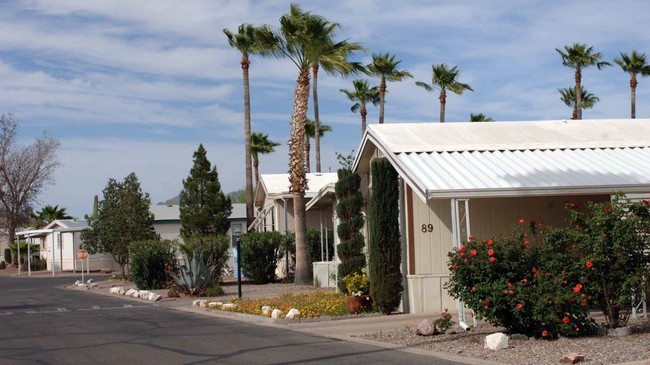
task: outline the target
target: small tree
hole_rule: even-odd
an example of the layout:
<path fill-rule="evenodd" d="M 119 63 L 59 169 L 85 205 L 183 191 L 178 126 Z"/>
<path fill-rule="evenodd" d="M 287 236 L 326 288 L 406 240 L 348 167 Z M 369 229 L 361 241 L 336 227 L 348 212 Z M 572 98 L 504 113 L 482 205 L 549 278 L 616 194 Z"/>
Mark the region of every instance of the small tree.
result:
<path fill-rule="evenodd" d="M 242 272 L 245 273 L 246 277 L 256 284 L 265 284 L 275 282 L 275 273 L 277 266 L 277 261 L 281 258 L 286 239 L 280 232 L 253 232 L 241 234 L 241 250 Z"/>
<path fill-rule="evenodd" d="M 360 273 L 362 269 L 366 266 L 366 258 L 363 252 L 364 244 L 364 238 L 360 231 L 364 223 L 361 211 L 363 204 L 363 196 L 359 190 L 361 180 L 358 174 L 354 173 L 349 169 L 338 169 L 338 180 L 335 185 L 335 190 L 337 201 L 336 212 L 340 222 L 337 227 L 337 233 L 341 242 L 337 245 L 337 251 L 340 261 L 338 268 L 338 286 L 341 291 L 345 292 L 346 288 L 342 278 L 353 273 Z"/>
<path fill-rule="evenodd" d="M 125 177 L 122 183 L 110 178 L 107 185 L 103 191 L 103 200 L 99 203 L 98 218 L 90 217 L 89 222 L 90 227 L 82 232 L 81 237 L 84 247 L 91 253 L 110 253 L 121 268 L 122 276 L 125 276 L 125 267 L 129 262 L 129 243 L 136 241 L 154 240 L 159 238 L 153 227 L 154 215 L 149 211 L 150 201 L 148 193 L 143 193 L 135 172 Z"/>
<path fill-rule="evenodd" d="M 372 190 L 369 209 L 369 231 L 370 293 L 375 304 L 382 313 L 390 314 L 399 306 L 402 290 L 402 277 L 400 265 L 401 261 L 401 248 L 399 228 L 399 195 L 398 174 L 387 159 L 374 159 L 371 165 Z"/>
<path fill-rule="evenodd" d="M 35 200 L 40 192 L 49 184 L 53 182 L 53 176 L 56 169 L 60 164 L 56 158 L 56 151 L 60 145 L 59 141 L 45 134 L 28 146 L 16 146 L 18 123 L 11 114 L 7 115 L 2 114 L 0 118 L 0 212 L 3 224 L 7 230 L 8 242 L 14 242 L 16 228 L 28 221 L 31 205 Z"/>
<path fill-rule="evenodd" d="M 225 234 L 229 227 L 228 219 L 232 210 L 232 206 L 230 200 L 222 191 L 216 167 L 212 167 L 206 156 L 206 151 L 201 143 L 194 155 L 194 163 L 189 175 L 183 182 L 183 189 L 180 193 L 180 200 L 179 204 L 181 225 L 181 235 L 184 239 L 193 236 L 215 236 Z"/>
<path fill-rule="evenodd" d="M 130 271 L 132 280 L 139 289 L 161 289 L 165 288 L 171 278 L 169 275 L 173 272 L 176 265 L 176 258 L 174 245 L 172 241 L 166 240 L 161 242 L 157 240 L 150 240 L 148 241 L 132 242 L 129 247 L 131 262 Z"/>

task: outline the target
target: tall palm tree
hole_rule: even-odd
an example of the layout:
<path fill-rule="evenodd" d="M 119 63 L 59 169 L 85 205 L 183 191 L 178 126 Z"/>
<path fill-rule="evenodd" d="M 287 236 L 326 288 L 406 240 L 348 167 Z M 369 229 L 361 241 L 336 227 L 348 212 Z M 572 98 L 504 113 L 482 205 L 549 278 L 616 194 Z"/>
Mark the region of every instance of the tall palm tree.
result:
<path fill-rule="evenodd" d="M 354 90 L 352 91 L 344 89 L 340 89 L 340 92 L 344 93 L 350 101 L 355 102 L 351 107 L 351 111 L 355 114 L 359 110 L 361 117 L 362 136 L 365 132 L 366 128 L 367 109 L 366 107 L 367 103 L 371 103 L 376 106 L 379 104 L 380 100 L 379 86 L 374 86 L 370 87 L 368 81 L 359 79 L 353 81 Z"/>
<path fill-rule="evenodd" d="M 473 89 L 467 84 L 462 83 L 458 81 L 460 71 L 457 66 L 450 68 L 445 64 L 443 63 L 436 65 L 432 65 L 432 81 L 431 85 L 417 80 L 416 85 L 421 87 L 430 92 L 437 89 L 439 90 L 440 112 L 440 123 L 444 123 L 445 119 L 445 109 L 447 93 L 447 89 L 460 96 L 465 90 L 473 91 Z"/>
<path fill-rule="evenodd" d="M 385 96 L 387 89 L 387 81 L 393 81 L 395 82 L 404 80 L 404 79 L 413 77 L 407 70 L 398 70 L 397 68 L 402 61 L 395 61 L 395 56 L 388 53 L 383 54 L 372 54 L 372 63 L 367 66 L 367 74 L 381 78 L 379 89 L 380 95 L 380 100 L 379 123 L 383 125 L 384 119 L 384 112 Z"/>
<path fill-rule="evenodd" d="M 576 120 L 578 115 L 577 110 L 577 100 L 574 88 L 563 88 L 558 90 L 561 96 L 561 100 L 568 106 L 572 108 L 572 119 Z M 600 99 L 592 93 L 588 92 L 585 88 L 581 86 L 581 92 L 580 98 L 582 102 L 581 106 L 583 110 L 592 108 Z"/>
<path fill-rule="evenodd" d="M 319 124 L 319 132 L 318 134 L 315 133 L 316 129 L 316 122 L 310 119 L 311 118 L 307 118 L 305 127 L 306 161 L 306 166 L 307 172 L 310 172 L 310 139 L 316 139 L 316 135 L 321 137 L 327 132 L 332 131 L 332 127 L 328 125 L 324 124 Z M 317 170 L 316 172 L 321 172 Z"/>
<path fill-rule="evenodd" d="M 293 198 L 295 236 L 296 258 L 295 284 L 312 284 L 312 277 L 310 261 L 307 243 L 307 236 L 305 206 L 306 202 L 304 197 L 307 185 L 305 170 L 305 132 L 310 86 L 309 73 L 310 69 L 318 60 L 323 61 L 323 56 L 319 51 L 323 43 L 330 41 L 320 33 L 313 32 L 312 29 L 318 29 L 324 26 L 332 26 L 332 23 L 323 17 L 304 11 L 297 4 L 292 4 L 289 13 L 284 15 L 280 18 L 280 30 L 276 32 L 266 26 L 259 30 L 257 36 L 264 45 L 268 47 L 274 56 L 281 58 L 289 58 L 298 69 L 299 73 L 294 94 L 294 102 L 291 126 L 289 150 L 290 158 L 290 188 Z M 349 62 L 340 59 L 336 63 L 336 57 L 331 57 L 333 67 L 344 69 L 348 67 Z"/>
<path fill-rule="evenodd" d="M 475 114 L 471 113 L 470 116 L 470 122 L 492 122 L 493 120 L 492 118 L 488 117 L 487 117 L 482 113 Z"/>
<path fill-rule="evenodd" d="M 275 152 L 275 148 L 281 144 L 268 139 L 269 135 L 259 132 L 253 132 L 251 135 L 251 156 L 253 160 L 253 165 L 255 173 L 255 186 L 257 187 L 259 180 L 259 155 L 263 154 L 267 154 Z"/>
<path fill-rule="evenodd" d="M 575 43 L 571 46 L 564 46 L 564 50 L 557 48 L 555 49 L 561 56 L 564 66 L 569 67 L 575 70 L 574 78 L 575 80 L 575 87 L 574 92 L 577 97 L 576 102 L 577 120 L 582 119 L 582 104 L 581 93 L 577 91 L 581 90 L 581 84 L 582 70 L 591 66 L 596 66 L 599 70 L 607 66 L 611 66 L 611 63 L 605 61 L 601 61 L 603 55 L 599 52 L 593 53 L 593 46 L 588 46 L 583 43 Z"/>
<path fill-rule="evenodd" d="M 322 67 L 325 72 L 331 75 L 337 75 L 346 76 L 365 70 L 362 64 L 348 61 L 348 57 L 357 51 L 365 50 L 362 46 L 356 43 L 349 43 L 346 41 L 334 42 L 334 31 L 339 25 L 335 23 L 325 23 L 322 27 L 314 30 L 315 33 L 322 33 L 321 36 L 326 40 L 318 45 L 315 63 L 312 66 L 312 84 L 313 96 L 314 118 L 315 128 L 319 129 L 320 120 L 319 117 L 319 106 L 317 89 L 319 67 Z M 320 135 L 315 135 L 315 143 L 316 172 L 321 172 L 320 153 Z"/>
<path fill-rule="evenodd" d="M 72 219 L 72 217 L 66 212 L 66 208 L 59 208 L 58 205 L 54 206 L 46 205 L 41 210 L 31 214 L 31 217 L 37 229 L 44 227 L 48 224 L 55 220 L 60 219 Z"/>
<path fill-rule="evenodd" d="M 244 131 L 245 153 L 245 172 L 246 176 L 245 180 L 247 225 L 251 224 L 254 218 L 253 201 L 252 169 L 251 164 L 251 124 L 250 101 L 249 71 L 250 63 L 249 54 L 260 53 L 264 55 L 265 51 L 256 40 L 255 36 L 256 32 L 256 28 L 249 24 L 241 24 L 236 34 L 227 29 L 222 29 L 227 38 L 230 46 L 238 50 L 242 54 L 241 65 L 243 76 L 244 102 Z"/>
<path fill-rule="evenodd" d="M 630 55 L 620 53 L 621 58 L 612 60 L 623 69 L 622 70 L 630 75 L 631 103 L 631 117 L 633 120 L 636 116 L 636 88 L 638 84 L 637 75 L 641 75 L 643 77 L 650 75 L 650 66 L 647 62 L 645 53 L 639 53 L 634 49 Z"/>

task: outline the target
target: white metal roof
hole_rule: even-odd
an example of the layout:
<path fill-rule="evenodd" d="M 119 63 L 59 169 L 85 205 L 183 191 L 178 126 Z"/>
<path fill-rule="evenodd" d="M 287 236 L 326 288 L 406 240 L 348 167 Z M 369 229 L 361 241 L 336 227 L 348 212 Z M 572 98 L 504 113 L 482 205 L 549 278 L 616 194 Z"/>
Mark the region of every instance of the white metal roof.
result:
<path fill-rule="evenodd" d="M 180 221 L 180 209 L 178 203 L 173 205 L 154 205 L 150 206 L 150 212 L 154 214 L 154 222 L 165 221 Z M 245 203 L 232 203 L 232 210 L 231 214 L 228 219 L 231 220 L 242 219 L 246 219 L 246 210 Z"/>
<path fill-rule="evenodd" d="M 283 174 L 264 174 L 260 175 L 260 180 L 257 188 L 255 200 L 258 205 L 263 204 L 264 199 L 267 197 L 274 199 L 279 199 L 283 197 L 291 198 L 291 194 L 289 192 L 289 176 L 288 172 Z M 337 173 L 307 173 L 306 177 L 308 181 L 308 188 L 305 194 L 306 198 L 310 198 L 316 196 L 320 190 L 326 185 L 330 183 L 334 183 L 338 180 Z"/>
<path fill-rule="evenodd" d="M 601 120 L 424 124 L 386 124 L 369 126 L 355 161 L 355 170 L 367 173 L 369 159 L 378 152 L 388 158 L 403 177 L 422 198 L 540 195 L 583 193 L 639 192 L 650 191 L 650 120 Z"/>

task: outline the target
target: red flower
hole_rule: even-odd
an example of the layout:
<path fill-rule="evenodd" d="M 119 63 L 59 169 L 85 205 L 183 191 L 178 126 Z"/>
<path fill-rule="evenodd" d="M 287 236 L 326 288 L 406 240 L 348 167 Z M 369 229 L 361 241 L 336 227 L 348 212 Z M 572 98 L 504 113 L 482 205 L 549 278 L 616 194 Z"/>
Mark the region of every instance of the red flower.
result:
<path fill-rule="evenodd" d="M 570 320 L 568 316 L 563 316 L 565 317 L 561 320 L 566 324 L 569 324 Z"/>
<path fill-rule="evenodd" d="M 520 224 L 524 224 L 525 222 L 525 220 L 524 219 L 520 219 L 519 222 Z"/>
<path fill-rule="evenodd" d="M 466 257 L 464 260 L 464 263 L 467 263 L 468 261 L 468 260 Z"/>
<path fill-rule="evenodd" d="M 473 235 L 469 235 L 468 238 L 470 241 L 473 240 L 474 236 Z"/>
<path fill-rule="evenodd" d="M 510 290 L 509 293 L 510 296 L 514 296 L 514 290 Z"/>
<path fill-rule="evenodd" d="M 581 284 L 577 284 L 574 288 L 573 291 L 574 289 L 574 293 L 577 293 L 581 291 L 579 290 L 581 290 L 583 286 Z"/>
<path fill-rule="evenodd" d="M 587 261 L 585 264 L 587 268 L 591 268 L 593 267 L 593 263 L 591 261 Z"/>
<path fill-rule="evenodd" d="M 465 255 L 464 251 L 463 253 L 462 251 L 460 254 L 460 257 L 464 257 Z"/>
<path fill-rule="evenodd" d="M 575 330 L 576 332 L 580 332 L 579 326 L 578 328 L 576 325 Z"/>
<path fill-rule="evenodd" d="M 583 306 L 587 306 L 587 302 L 588 301 L 584 300 L 582 302 L 581 300 L 581 304 L 580 302 L 581 306 L 585 307 Z"/>
<path fill-rule="evenodd" d="M 470 255 L 472 256 L 476 256 L 477 252 L 477 251 L 473 249 L 473 250 L 470 251 Z"/>
<path fill-rule="evenodd" d="M 478 289 L 476 287 L 472 287 L 471 290 L 473 292 L 474 292 Z"/>
<path fill-rule="evenodd" d="M 509 287 L 512 287 L 513 285 L 513 284 L 509 282 L 508 284 L 507 282 L 507 286 Z"/>
<path fill-rule="evenodd" d="M 578 205 L 574 203 L 575 204 L 571 204 L 571 208 L 575 210 L 579 209 L 578 208 Z"/>
<path fill-rule="evenodd" d="M 494 254 L 494 250 L 493 249 L 489 249 L 488 251 L 488 255 L 491 256 L 495 255 Z"/>
<path fill-rule="evenodd" d="M 524 305 L 520 303 L 519 302 L 516 306 L 517 309 L 521 309 L 523 306 Z"/>
<path fill-rule="evenodd" d="M 523 283 L 527 283 L 528 281 L 525 277 L 522 281 Z"/>
<path fill-rule="evenodd" d="M 536 267 L 533 267 L 531 271 L 534 273 L 538 272 L 537 271 Z"/>
<path fill-rule="evenodd" d="M 467 248 L 463 245 L 461 245 L 459 250 L 460 252 L 464 252 L 466 249 Z"/>
<path fill-rule="evenodd" d="M 508 295 L 509 291 L 508 290 L 504 290 L 504 294 L 507 295 Z"/>
<path fill-rule="evenodd" d="M 548 304 L 551 305 L 553 304 L 553 301 L 552 300 L 548 300 Z"/>
<path fill-rule="evenodd" d="M 458 269 L 457 268 L 457 265 L 453 265 L 451 269 L 454 270 Z"/>
<path fill-rule="evenodd" d="M 542 337 L 546 337 L 548 336 L 548 332 L 547 330 L 543 330 L 542 333 Z"/>
<path fill-rule="evenodd" d="M 644 205 L 650 205 L 650 201 L 648 200 L 644 200 L 642 201 Z"/>
<path fill-rule="evenodd" d="M 487 243 L 489 246 L 493 245 L 493 240 L 489 239 L 488 238 Z"/>
<path fill-rule="evenodd" d="M 524 246 L 528 246 L 529 245 L 529 241 L 527 240 L 526 239 L 523 243 Z"/>
<path fill-rule="evenodd" d="M 603 208 L 603 209 L 605 212 L 609 212 L 611 209 L 612 208 L 608 205 L 605 205 Z"/>
<path fill-rule="evenodd" d="M 490 257 L 489 260 L 492 264 L 493 263 L 496 261 L 496 258 L 494 257 Z"/>

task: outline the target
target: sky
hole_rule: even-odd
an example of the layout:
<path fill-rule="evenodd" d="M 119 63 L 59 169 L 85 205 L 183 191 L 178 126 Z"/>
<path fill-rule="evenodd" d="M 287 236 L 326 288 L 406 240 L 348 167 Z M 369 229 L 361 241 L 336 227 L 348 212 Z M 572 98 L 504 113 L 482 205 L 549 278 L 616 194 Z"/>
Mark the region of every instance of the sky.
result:
<path fill-rule="evenodd" d="M 4 0 L 0 2 L 0 114 L 12 113 L 20 123 L 20 143 L 28 143 L 45 132 L 61 141 L 57 156 L 61 164 L 51 185 L 39 195 L 35 210 L 47 204 L 63 207 L 78 218 L 92 211 L 93 195 L 100 195 L 109 178 L 120 180 L 134 171 L 154 204 L 177 195 L 192 166 L 192 154 L 202 142 L 208 152 L 208 158 L 217 167 L 224 192 L 243 188 L 245 181 L 241 54 L 229 46 L 222 29 L 236 30 L 242 22 L 278 28 L 278 18 L 288 12 L 291 1 L 156 0 L 86 0 Z M 385 123 L 438 122 L 439 105 L 438 96 L 415 85 L 415 81 L 431 82 L 433 64 L 455 65 L 461 70 L 460 81 L 471 85 L 474 91 L 447 97 L 446 122 L 467 122 L 471 113 L 483 113 L 497 121 L 570 119 L 572 111 L 560 101 L 558 89 L 573 86 L 573 70 L 563 66 L 556 49 L 579 41 L 593 46 L 608 62 L 623 52 L 650 52 L 650 3 L 644 0 L 508 1 L 411 1 L 359 0 L 351 1 L 298 1 L 302 8 L 340 24 L 336 39 L 359 43 L 368 49 L 352 59 L 368 64 L 373 53 L 394 53 L 401 69 L 409 71 L 415 78 L 387 85 Z M 274 153 L 260 158 L 260 173 L 286 173 L 288 169 L 288 142 L 297 69 L 290 61 L 252 56 L 250 74 L 253 131 L 268 133 L 271 140 L 283 143 Z M 366 77 L 339 78 L 319 73 L 320 120 L 334 129 L 322 138 L 322 166 L 325 173 L 339 168 L 335 153 L 350 154 L 361 142 L 360 115 L 350 112 L 351 102 L 338 90 L 351 89 L 354 78 L 368 78 L 373 85 L 380 81 Z M 616 66 L 600 70 L 591 67 L 583 72 L 583 86 L 601 99 L 594 108 L 583 112 L 583 118 L 629 118 L 630 109 L 629 76 Z M 637 118 L 650 118 L 650 79 L 640 79 L 637 91 Z M 368 123 L 377 123 L 379 108 L 369 107 Z"/>

